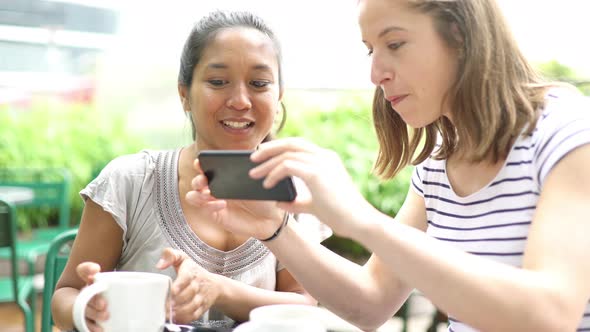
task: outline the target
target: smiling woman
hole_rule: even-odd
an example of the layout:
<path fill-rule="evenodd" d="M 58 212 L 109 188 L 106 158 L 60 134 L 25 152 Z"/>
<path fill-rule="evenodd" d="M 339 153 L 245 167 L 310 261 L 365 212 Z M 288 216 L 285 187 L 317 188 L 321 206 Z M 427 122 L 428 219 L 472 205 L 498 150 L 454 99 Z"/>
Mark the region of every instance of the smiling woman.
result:
<path fill-rule="evenodd" d="M 193 74 L 188 75 L 181 70 L 179 81 L 179 92 L 184 110 L 190 115 L 194 138 L 198 146 L 198 150 L 211 149 L 251 149 L 260 143 L 269 134 L 283 92 L 280 80 L 278 49 L 267 36 L 254 29 L 245 28 L 219 30 L 200 57 Z M 183 57 L 192 59 L 189 48 Z M 214 134 L 220 130 L 224 131 L 224 135 Z"/>
<path fill-rule="evenodd" d="M 56 324 L 64 330 L 72 327 L 71 307 L 81 288 L 92 280 L 97 271 L 125 270 L 163 273 L 175 278 L 172 288 L 174 320 L 180 324 L 198 320 L 200 325 L 216 319 L 215 325 L 232 326 L 234 322 L 247 320 L 250 309 L 272 303 L 312 304 L 316 303 L 264 245 L 256 238 L 227 232 L 218 222 L 218 216 L 210 216 L 200 207 L 187 204 L 186 195 L 197 170 L 192 167 L 198 152 L 205 149 L 253 150 L 274 132 L 275 120 L 279 115 L 282 90 L 281 55 L 279 45 L 272 32 L 260 18 L 245 12 L 213 12 L 199 21 L 192 30 L 183 48 L 178 79 L 178 91 L 183 110 L 188 114 L 193 125 L 193 141 L 190 145 L 166 151 L 143 151 L 137 154 L 122 156 L 109 163 L 95 180 L 79 193 L 86 202 L 77 238 L 65 270 L 56 287 L 52 307 Z M 93 329 L 108 317 L 108 307 L 102 296 L 90 301 L 86 316 L 88 326 Z M 281 220 L 285 214 L 274 202 L 262 201 L 256 203 L 252 212 L 259 212 L 264 221 Z M 234 220 L 245 218 L 238 204 L 231 204 L 227 215 Z M 308 234 L 315 237 L 315 229 Z"/>

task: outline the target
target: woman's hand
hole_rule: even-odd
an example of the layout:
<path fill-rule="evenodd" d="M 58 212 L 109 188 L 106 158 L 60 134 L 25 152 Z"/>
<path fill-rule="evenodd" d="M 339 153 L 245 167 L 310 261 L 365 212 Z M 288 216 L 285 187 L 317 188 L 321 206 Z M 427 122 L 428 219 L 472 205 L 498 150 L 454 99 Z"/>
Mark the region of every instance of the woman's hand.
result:
<path fill-rule="evenodd" d="M 188 192 L 185 198 L 191 204 L 199 207 L 210 212 L 215 220 L 233 233 L 249 236 L 259 239 L 263 239 L 267 238 L 273 234 L 282 222 L 284 211 L 278 208 L 276 202 L 266 201 L 242 200 L 223 200 L 217 199 L 210 194 L 207 178 L 203 173 L 200 167 L 198 160 L 195 160 L 194 167 L 199 173 L 191 182 L 193 190 Z"/>
<path fill-rule="evenodd" d="M 97 320 L 104 321 L 109 318 L 107 303 L 103 296 L 98 294 L 89 301 L 85 311 L 86 323 L 90 331 L 95 332 L 101 332 L 104 330 L 97 324 Z M 92 262 L 85 262 L 77 265 L 76 271 L 80 278 L 88 285 L 93 284 L 95 275 L 100 272 L 100 265 Z"/>
<path fill-rule="evenodd" d="M 173 266 L 177 273 L 177 277 L 172 284 L 171 295 L 172 293 L 172 304 L 173 316 L 174 322 L 185 324 L 200 318 L 216 301 L 220 294 L 222 277 L 216 275 L 207 271 L 199 266 L 183 252 L 170 248 L 165 248 L 156 266 L 158 269 L 163 269 Z"/>
<path fill-rule="evenodd" d="M 252 161 L 262 164 L 251 170 L 250 175 L 254 178 L 265 178 L 263 183 L 266 188 L 271 188 L 282 179 L 288 176 L 295 176 L 304 181 L 306 187 L 298 188 L 298 194 L 295 202 L 278 202 L 278 207 L 296 213 L 310 213 L 315 215 L 323 222 L 329 225 L 337 233 L 347 236 L 355 232 L 354 227 L 363 225 L 351 225 L 350 222 L 354 220 L 363 220 L 364 213 L 369 209 L 374 209 L 362 196 L 353 182 L 339 157 L 334 151 L 322 148 L 300 138 L 288 138 L 263 143 L 252 155 Z M 351 214 L 360 213 L 359 218 L 351 218 Z"/>

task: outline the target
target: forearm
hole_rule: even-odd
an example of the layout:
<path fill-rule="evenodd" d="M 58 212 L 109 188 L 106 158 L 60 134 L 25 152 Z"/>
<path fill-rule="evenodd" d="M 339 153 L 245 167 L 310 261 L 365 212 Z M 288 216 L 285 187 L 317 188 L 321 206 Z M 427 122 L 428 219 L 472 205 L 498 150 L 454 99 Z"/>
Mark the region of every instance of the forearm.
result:
<path fill-rule="evenodd" d="M 275 304 L 298 304 L 315 305 L 318 303 L 307 294 L 301 294 L 294 292 L 267 290 L 247 285 L 241 282 L 217 274 L 215 277 L 221 287 L 221 292 L 213 307 L 221 311 L 226 315 L 237 321 L 247 321 L 251 310 L 260 306 Z"/>
<path fill-rule="evenodd" d="M 410 289 L 398 283 L 393 279 L 389 279 L 387 285 L 379 284 L 365 268 L 345 259 L 330 251 L 320 244 L 307 241 L 297 233 L 297 223 L 291 223 L 276 240 L 270 242 L 266 245 L 288 269 L 291 274 L 298 280 L 313 297 L 330 310 L 346 320 L 364 329 L 372 329 L 379 326 L 393 314 L 403 303 L 409 293 Z"/>
<path fill-rule="evenodd" d="M 71 287 L 61 287 L 63 288 L 56 289 L 52 298 L 51 307 L 52 315 L 55 325 L 61 330 L 72 330 L 74 327 L 72 314 L 73 312 L 73 306 L 76 298 L 79 293 L 79 290 Z"/>
<path fill-rule="evenodd" d="M 379 213 L 372 217 L 376 222 L 355 233 L 355 238 L 382 259 L 387 265 L 396 269 L 400 278 L 423 292 L 435 305 L 463 322 L 483 330 L 521 331 L 526 330 L 563 330 L 563 326 L 554 326 L 564 321 L 563 307 L 560 298 L 560 283 L 543 273 L 512 267 L 465 253 L 432 239 L 423 232 L 393 221 L 388 217 Z"/>

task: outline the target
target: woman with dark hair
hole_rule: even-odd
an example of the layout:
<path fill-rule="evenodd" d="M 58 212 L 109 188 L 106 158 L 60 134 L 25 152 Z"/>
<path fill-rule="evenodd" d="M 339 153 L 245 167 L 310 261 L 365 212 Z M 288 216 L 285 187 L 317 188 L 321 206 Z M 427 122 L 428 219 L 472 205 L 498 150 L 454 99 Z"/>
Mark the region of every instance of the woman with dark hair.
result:
<path fill-rule="evenodd" d="M 294 224 L 280 224 L 269 214 L 241 220 L 221 219 L 220 223 L 233 232 L 261 238 L 281 231 L 267 246 L 318 301 L 342 317 L 367 330 L 373 330 L 394 314 L 415 287 L 450 316 L 449 331 L 590 331 L 590 240 L 590 174 L 586 168 L 590 163 L 590 105 L 576 92 L 562 84 L 546 82 L 539 78 L 519 50 L 495 0 L 359 0 L 359 23 L 363 39 L 372 59 L 371 80 L 377 86 L 373 103 L 374 123 L 380 146 L 374 170 L 388 180 L 409 164 L 416 165 L 407 197 L 395 219 L 379 212 L 360 195 L 336 154 L 305 141 L 291 138 L 264 143 L 251 157 L 254 162 L 264 162 L 249 173 L 254 178 L 263 178 L 268 188 L 287 175 L 303 179 L 309 191 L 292 202 L 277 205 L 290 212 L 311 212 L 340 235 L 360 242 L 374 254 L 362 268 L 303 238 Z M 228 207 L 208 194 L 206 178 L 199 174 L 193 182 L 193 191 L 186 195 L 192 203 L 216 213 Z"/>
<path fill-rule="evenodd" d="M 98 177 L 80 192 L 85 204 L 79 231 L 66 267 L 57 284 L 52 303 L 53 318 L 61 329 L 72 329 L 72 305 L 81 288 L 92 280 L 96 272 L 117 270 L 157 272 L 176 277 L 172 287 L 174 321 L 187 323 L 196 320 L 217 320 L 214 324 L 231 326 L 234 321 L 247 321 L 250 310 L 261 305 L 283 303 L 317 304 L 259 240 L 246 236 L 227 232 L 204 210 L 187 203 L 185 197 L 197 172 L 193 168 L 193 161 L 201 149 L 253 150 L 262 142 L 269 139 L 272 131 L 285 120 L 278 121 L 283 91 L 280 48 L 276 37 L 260 18 L 245 12 L 215 12 L 200 20 L 189 35 L 183 50 L 178 80 L 178 90 L 183 109 L 191 120 L 194 144 L 169 151 L 145 151 L 117 158 L 107 165 Z M 108 304 L 99 296 L 91 301 L 86 313 L 88 326 L 94 331 L 102 330 L 98 323 L 108 318 Z M 251 204 L 281 221 L 287 214 L 270 202 L 257 202 Z M 311 228 L 310 237 L 325 239 Z M 230 211 L 240 208 L 237 204 L 229 207 Z"/>

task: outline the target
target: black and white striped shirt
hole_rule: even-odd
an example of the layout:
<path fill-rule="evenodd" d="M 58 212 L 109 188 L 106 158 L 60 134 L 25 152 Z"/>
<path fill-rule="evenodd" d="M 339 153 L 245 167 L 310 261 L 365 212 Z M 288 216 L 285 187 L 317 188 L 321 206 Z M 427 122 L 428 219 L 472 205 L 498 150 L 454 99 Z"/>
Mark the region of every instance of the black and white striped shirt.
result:
<path fill-rule="evenodd" d="M 561 159 L 574 149 L 590 142 L 590 104 L 584 98 L 577 95 L 568 95 L 567 91 L 553 90 L 547 95 L 547 103 L 532 135 L 520 135 L 511 149 L 504 165 L 494 179 L 479 191 L 465 197 L 458 196 L 454 191 L 446 173 L 446 161 L 429 158 L 415 168 L 412 178 L 412 189 L 424 198 L 428 222 L 427 234 L 467 252 L 513 266 L 521 267 L 529 229 L 546 176 Z M 449 331 L 459 332 L 475 330 L 451 317 L 449 323 Z M 590 331 L 590 305 L 588 305 L 577 331 Z"/>

